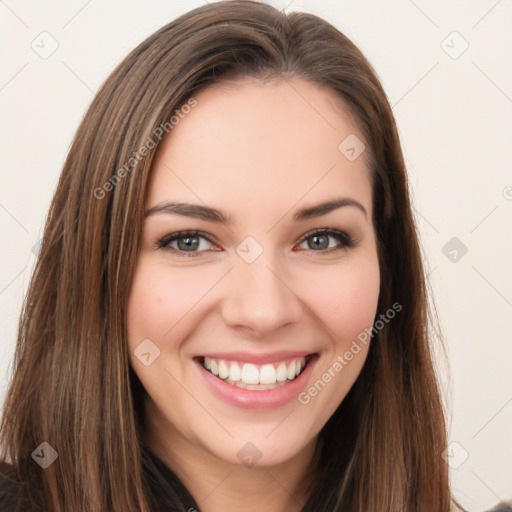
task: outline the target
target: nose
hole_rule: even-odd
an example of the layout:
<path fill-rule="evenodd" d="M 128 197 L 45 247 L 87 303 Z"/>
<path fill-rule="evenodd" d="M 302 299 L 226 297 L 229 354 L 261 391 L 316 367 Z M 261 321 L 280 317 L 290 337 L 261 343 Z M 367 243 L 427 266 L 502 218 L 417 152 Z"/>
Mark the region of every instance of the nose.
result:
<path fill-rule="evenodd" d="M 240 259 L 236 263 L 228 278 L 225 297 L 223 301 L 221 310 L 223 319 L 230 328 L 247 329 L 254 336 L 261 337 L 268 336 L 273 332 L 287 325 L 297 323 L 304 312 L 302 302 L 293 290 L 293 284 L 286 273 L 278 270 L 277 264 L 273 263 L 264 254 L 251 264 Z"/>

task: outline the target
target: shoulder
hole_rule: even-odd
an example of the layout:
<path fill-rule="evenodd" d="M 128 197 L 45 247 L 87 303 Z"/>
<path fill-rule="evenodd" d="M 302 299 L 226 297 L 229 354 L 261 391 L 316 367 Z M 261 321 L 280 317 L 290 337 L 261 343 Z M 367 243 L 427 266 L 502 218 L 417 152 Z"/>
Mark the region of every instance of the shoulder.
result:
<path fill-rule="evenodd" d="M 23 488 L 17 476 L 16 468 L 11 464 L 4 461 L 0 461 L 0 512 L 27 512 L 32 510 L 28 497 L 24 495 Z"/>
<path fill-rule="evenodd" d="M 495 507 L 485 512 L 512 512 L 512 499 L 511 501 L 503 502 L 498 503 Z"/>
<path fill-rule="evenodd" d="M 18 487 L 14 478 L 14 470 L 12 465 L 4 461 L 0 461 L 0 510 L 7 512 L 16 511 L 16 500 L 18 492 Z"/>

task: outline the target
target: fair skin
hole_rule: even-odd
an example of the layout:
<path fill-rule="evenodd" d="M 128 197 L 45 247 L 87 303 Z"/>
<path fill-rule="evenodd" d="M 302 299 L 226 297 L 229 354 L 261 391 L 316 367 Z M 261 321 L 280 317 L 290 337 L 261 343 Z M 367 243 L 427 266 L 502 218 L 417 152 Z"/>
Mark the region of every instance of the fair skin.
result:
<path fill-rule="evenodd" d="M 145 217 L 140 254 L 129 299 L 127 320 L 131 364 L 150 396 L 145 410 L 148 423 L 147 440 L 153 451 L 177 474 L 204 512 L 239 511 L 241 502 L 245 511 L 299 511 L 306 500 L 305 487 L 318 433 L 345 397 L 362 369 L 368 350 L 367 344 L 338 372 L 333 373 L 333 365 L 363 330 L 372 326 L 376 312 L 380 286 L 376 236 L 372 221 L 372 196 L 369 170 L 363 156 L 350 162 L 337 147 L 351 133 L 364 140 L 340 99 L 330 90 L 299 79 L 270 83 L 247 78 L 235 84 L 209 87 L 194 95 L 199 104 L 164 138 L 154 162 L 145 211 L 169 201 L 178 201 L 216 208 L 231 218 L 224 223 L 161 211 Z M 304 371 L 299 391 L 309 390 L 331 368 L 331 380 L 305 404 L 295 396 L 281 405 L 240 407 L 213 392 L 207 381 L 215 378 L 203 367 L 201 354 L 234 352 L 256 356 L 298 351 L 314 355 Z M 342 197 L 351 199 L 361 206 L 347 205 L 317 216 L 295 220 L 294 212 Z M 210 239 L 192 237 L 194 257 L 187 257 L 187 236 L 159 248 L 155 245 L 163 236 L 185 230 L 202 230 Z M 148 338 L 161 353 L 148 367 L 133 354 L 138 345 Z M 325 228 L 348 233 L 356 242 L 354 247 L 346 247 L 333 234 L 303 237 L 312 230 Z M 237 247 L 250 235 L 252 245 L 241 244 L 246 253 L 260 255 L 249 263 Z M 242 456 L 248 451 L 258 461 L 252 466 Z M 272 391 L 250 390 L 250 395 Z"/>

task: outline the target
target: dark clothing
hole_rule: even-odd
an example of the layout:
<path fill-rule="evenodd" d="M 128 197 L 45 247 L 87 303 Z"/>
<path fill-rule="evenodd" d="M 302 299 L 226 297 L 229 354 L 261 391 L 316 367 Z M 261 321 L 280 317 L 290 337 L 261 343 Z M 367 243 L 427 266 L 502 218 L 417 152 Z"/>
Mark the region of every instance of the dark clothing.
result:
<path fill-rule="evenodd" d="M 199 506 L 195 502 L 192 496 L 175 474 L 168 468 L 166 464 L 151 451 L 147 448 L 143 448 L 142 453 L 144 475 L 149 486 L 149 499 L 151 510 L 155 512 L 171 512 L 183 510 L 183 504 L 188 512 L 188 510 L 200 512 Z"/>
<path fill-rule="evenodd" d="M 0 512 L 28 512 L 37 511 L 37 508 L 31 505 L 23 486 L 19 484 L 14 467 L 10 464 L 0 460 Z"/>
<path fill-rule="evenodd" d="M 199 512 L 199 508 L 190 494 L 178 478 L 153 452 L 146 448 L 142 448 L 142 461 L 144 482 L 146 487 L 146 494 L 152 512 L 180 512 L 184 510 L 195 510 Z M 47 512 L 36 499 L 29 500 L 27 486 L 20 485 L 15 469 L 11 464 L 0 461 L 0 512 Z"/>
<path fill-rule="evenodd" d="M 500 503 L 490 510 L 487 512 L 512 512 L 512 500 L 507 502 L 502 502 Z"/>
<path fill-rule="evenodd" d="M 200 512 L 199 507 L 190 494 L 175 474 L 168 468 L 166 464 L 147 448 L 142 449 L 142 459 L 143 469 L 149 503 L 152 511 L 157 512 L 178 512 L 184 510 L 193 510 Z M 44 512 L 36 503 L 31 503 L 23 489 L 17 482 L 16 473 L 12 465 L 0 461 L 0 512 Z M 500 503 L 486 512 L 512 512 L 512 501 Z"/>

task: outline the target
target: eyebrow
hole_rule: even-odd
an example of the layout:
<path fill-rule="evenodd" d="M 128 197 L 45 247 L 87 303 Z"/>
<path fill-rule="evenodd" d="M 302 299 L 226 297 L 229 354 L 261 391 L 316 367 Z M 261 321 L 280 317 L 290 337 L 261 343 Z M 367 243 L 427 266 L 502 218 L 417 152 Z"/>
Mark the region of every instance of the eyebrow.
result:
<path fill-rule="evenodd" d="M 232 222 L 232 218 L 220 209 L 210 207 L 201 205 L 175 201 L 159 203 L 145 212 L 145 218 L 159 213 L 174 214 L 186 217 L 200 219 L 212 222 L 229 224 Z M 356 200 L 351 198 L 341 197 L 309 207 L 298 210 L 292 215 L 295 222 L 325 215 L 333 211 L 342 207 L 350 206 L 354 207 L 363 213 L 367 220 L 368 215 L 366 210 L 362 204 Z"/>

